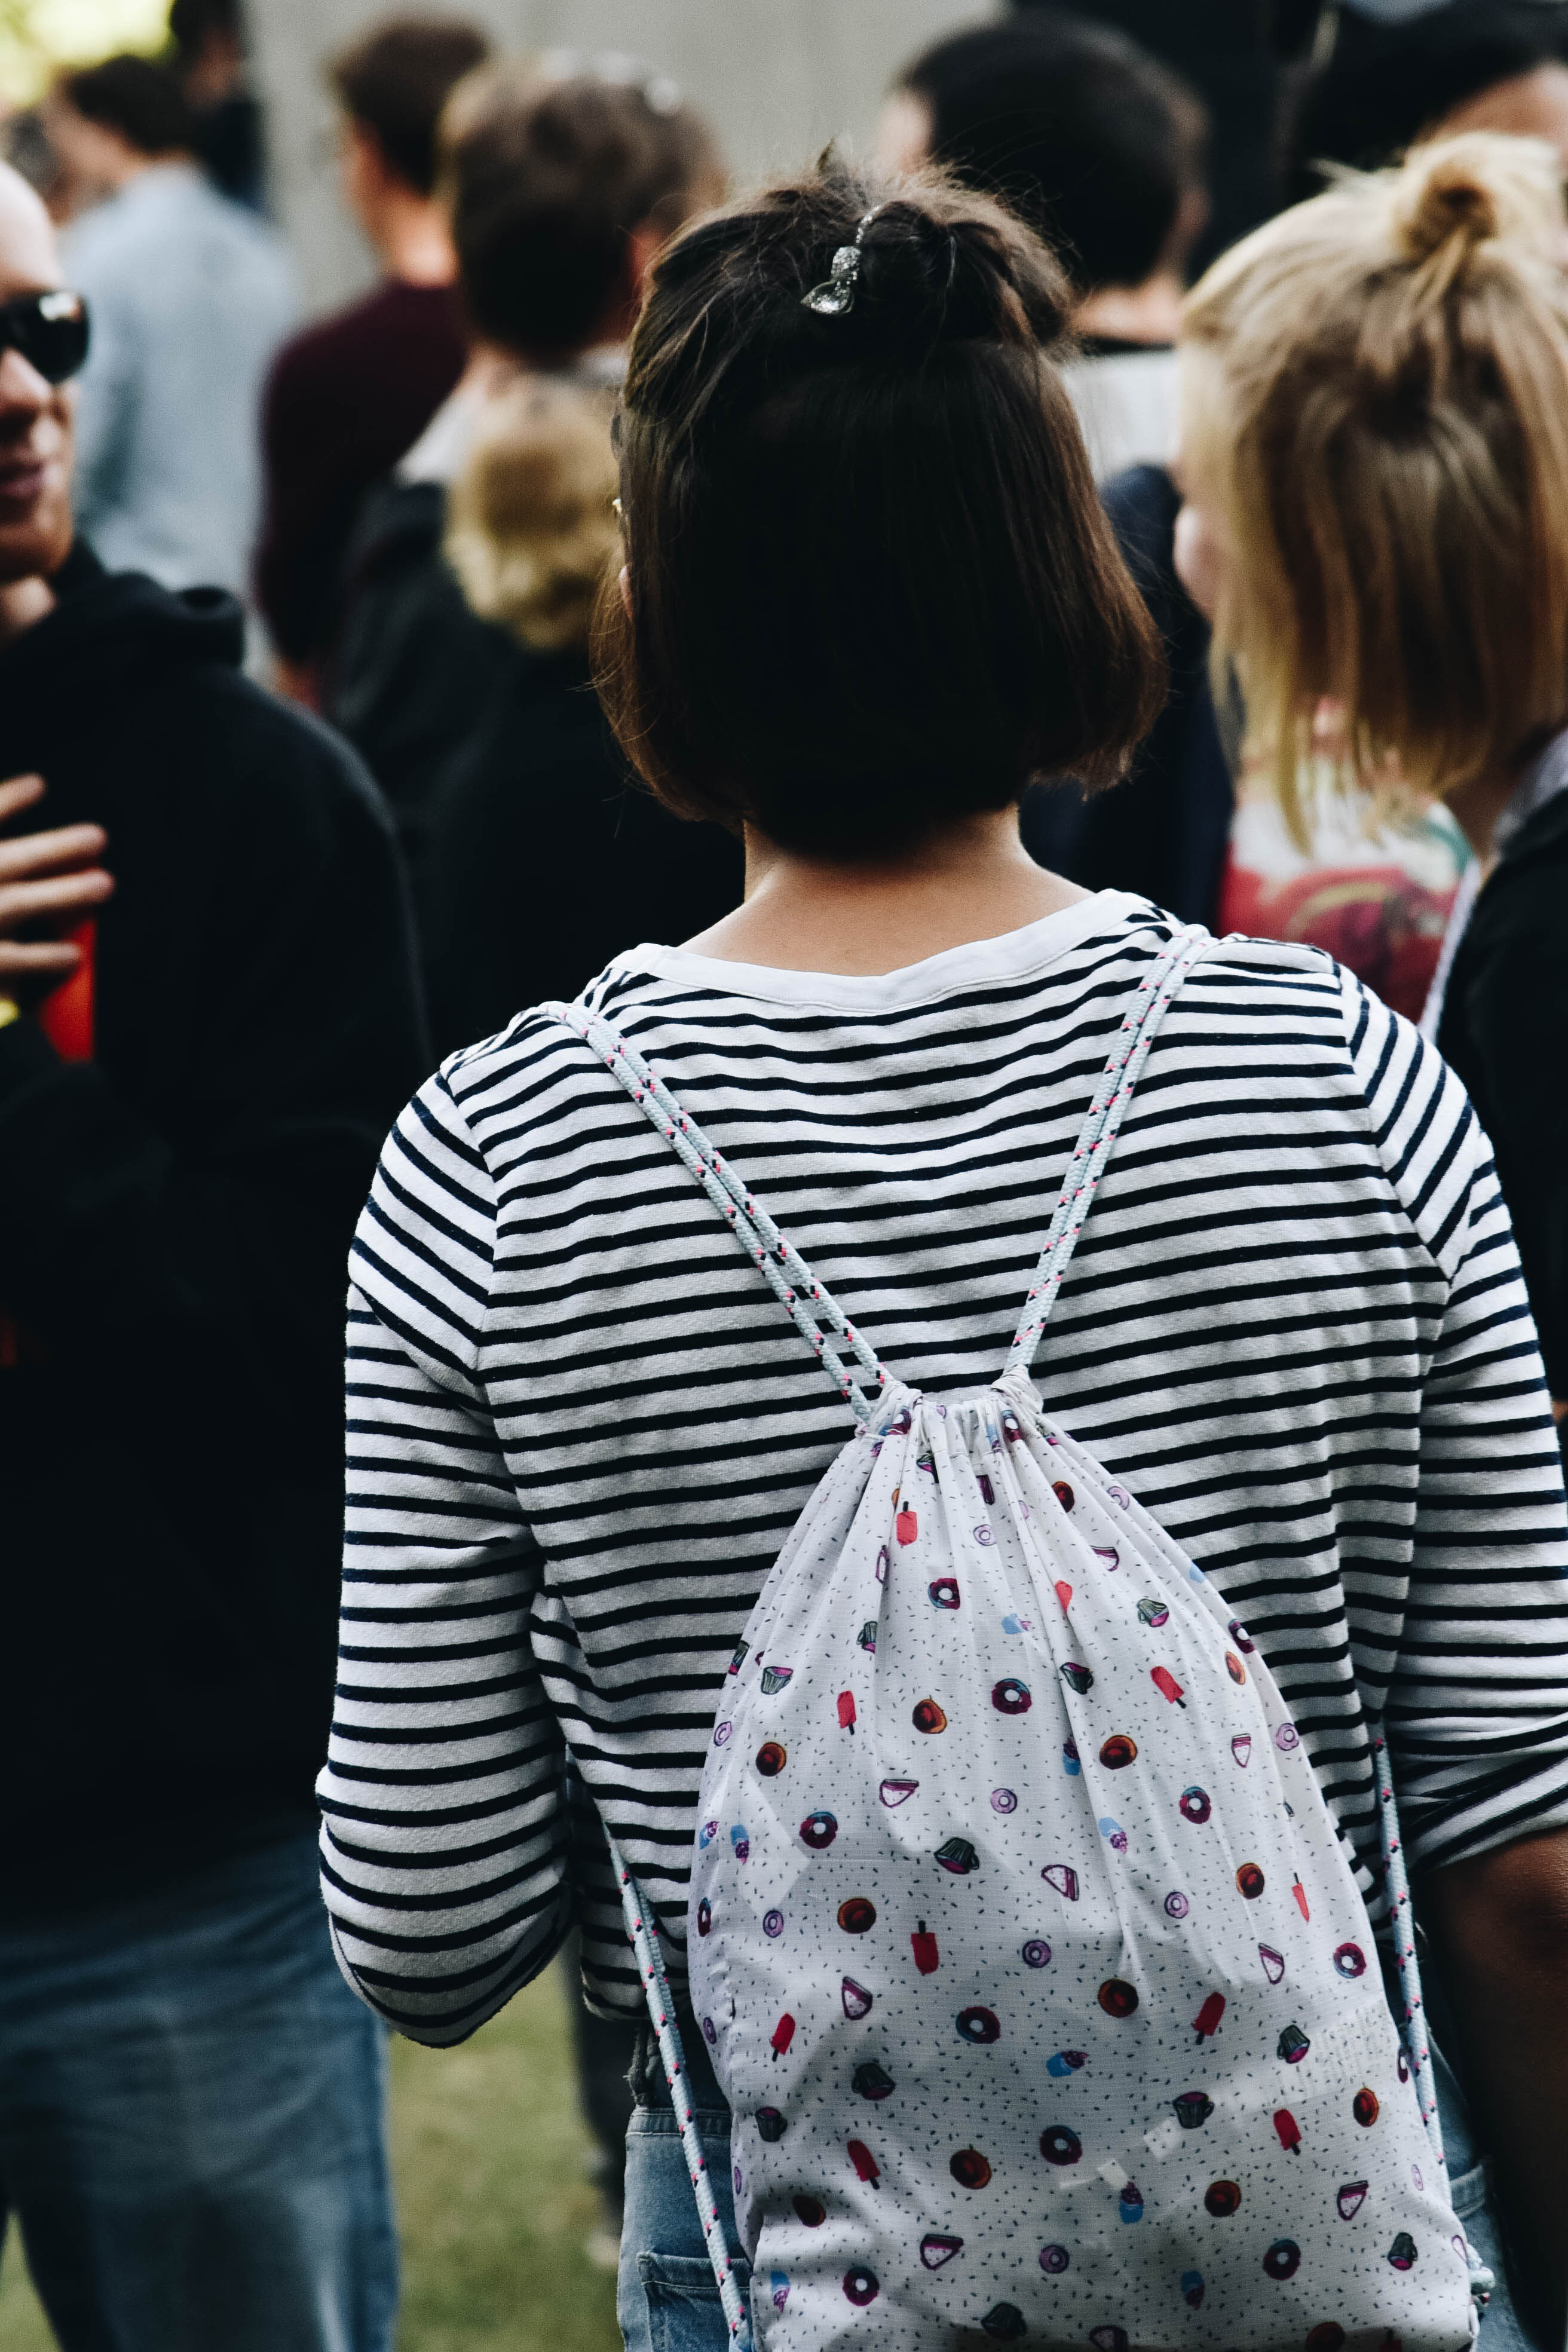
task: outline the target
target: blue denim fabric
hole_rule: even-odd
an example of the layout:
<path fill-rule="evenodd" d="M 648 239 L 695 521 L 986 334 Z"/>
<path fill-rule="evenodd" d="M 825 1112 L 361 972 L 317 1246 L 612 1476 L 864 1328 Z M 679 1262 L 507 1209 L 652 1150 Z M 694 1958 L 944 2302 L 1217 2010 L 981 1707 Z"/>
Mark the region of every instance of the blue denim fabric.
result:
<path fill-rule="evenodd" d="M 307 1829 L 206 1868 L 156 1894 L 26 1924 L 0 1923 L 0 2226 L 16 2212 L 35 2282 L 64 2352 L 390 2352 L 396 2300 L 396 2249 L 384 2140 L 384 2032 L 342 1981 L 332 1957 L 319 1892 L 316 1832 Z"/>
<path fill-rule="evenodd" d="M 729 2334 L 702 2232 L 674 2112 L 668 2106 L 637 2106 L 628 2126 L 625 2215 L 617 2295 L 617 2315 L 627 2352 L 728 2352 Z M 731 2117 L 728 2106 L 699 2106 L 697 2124 L 742 2299 L 749 2304 L 750 2266 L 735 2235 L 731 2173 Z"/>
<path fill-rule="evenodd" d="M 626 2217 L 617 2295 L 617 2315 L 628 2352 L 727 2352 L 729 2336 L 703 2240 L 674 2114 L 667 2105 L 639 2105 L 628 2128 Z M 1473 2246 L 1496 2274 L 1497 2286 L 1482 2320 L 1477 2352 L 1548 2352 L 1521 2324 L 1505 2275 L 1499 2223 L 1458 2082 L 1435 2044 L 1441 2118 L 1455 2209 Z M 730 2112 L 700 2088 L 698 2118 L 704 2153 L 742 2296 L 749 2296 L 750 2267 L 735 2235 L 731 2182 Z"/>

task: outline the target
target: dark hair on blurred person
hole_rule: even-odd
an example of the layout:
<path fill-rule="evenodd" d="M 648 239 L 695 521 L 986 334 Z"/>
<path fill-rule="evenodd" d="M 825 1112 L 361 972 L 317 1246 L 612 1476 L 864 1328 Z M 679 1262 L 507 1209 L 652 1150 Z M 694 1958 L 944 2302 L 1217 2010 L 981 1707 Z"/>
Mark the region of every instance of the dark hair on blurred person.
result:
<path fill-rule="evenodd" d="M 500 64 L 474 76 L 454 96 L 441 124 L 441 181 L 458 262 L 458 283 L 470 323 L 479 335 L 527 358 L 546 359 L 579 352 L 595 339 L 618 301 L 629 304 L 635 294 L 635 232 L 668 236 L 700 205 L 721 193 L 722 173 L 717 146 L 702 117 L 659 84 L 611 80 L 587 73 L 557 79 L 523 65 Z"/>
<path fill-rule="evenodd" d="M 240 0 L 173 0 L 168 14 L 168 36 L 182 63 L 195 62 L 207 42 L 216 38 L 228 39 L 243 51 L 246 42 L 246 29 Z"/>
<path fill-rule="evenodd" d="M 932 171 L 886 184 L 831 168 L 775 185 L 689 228 L 656 261 L 632 341 L 618 435 L 630 611 L 612 583 L 601 595 L 595 629 L 600 690 L 622 748 L 660 800 L 680 816 L 752 823 L 783 846 L 842 855 L 895 847 L 962 815 L 1007 807 L 1038 771 L 1112 782 L 1160 708 L 1164 679 L 1160 644 L 1100 509 L 1074 412 L 1054 360 L 1072 299 L 1061 269 L 1036 235 L 997 203 Z M 852 307 L 831 316 L 805 303 L 864 224 Z"/>
<path fill-rule="evenodd" d="M 491 44 L 478 26 L 455 17 L 409 16 L 380 21 L 333 57 L 328 69 L 331 87 L 348 120 L 372 135 L 388 165 L 418 194 L 430 195 L 436 180 L 438 125 L 444 107 L 457 84 L 488 58 Z"/>
<path fill-rule="evenodd" d="M 1171 256 L 1185 205 L 1204 190 L 1207 118 L 1200 99 L 1179 76 L 1118 32 L 1053 8 L 942 38 L 918 57 L 899 81 L 929 109 L 931 156 L 968 184 L 997 194 L 1055 246 L 1080 296 L 1106 286 L 1141 286 Z"/>
<path fill-rule="evenodd" d="M 1568 6 L 1556 0 L 1451 0 L 1405 21 L 1379 21 L 1349 5 L 1333 10 L 1331 47 L 1309 74 L 1291 113 L 1285 139 L 1287 189 L 1291 201 L 1311 195 L 1325 184 L 1321 163 L 1374 169 L 1396 160 L 1412 144 L 1438 129 L 1455 110 L 1497 88 L 1568 59 Z"/>
<path fill-rule="evenodd" d="M 119 134 L 136 152 L 151 156 L 190 152 L 195 133 L 192 110 L 175 77 L 163 66 L 141 56 L 126 53 L 62 74 L 56 86 L 58 93 L 83 119 Z"/>

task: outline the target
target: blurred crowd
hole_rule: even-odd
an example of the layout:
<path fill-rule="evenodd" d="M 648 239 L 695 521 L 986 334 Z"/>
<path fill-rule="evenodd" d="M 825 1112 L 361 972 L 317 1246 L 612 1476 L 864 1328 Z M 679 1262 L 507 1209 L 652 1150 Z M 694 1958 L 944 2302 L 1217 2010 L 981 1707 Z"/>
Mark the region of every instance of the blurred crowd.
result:
<path fill-rule="evenodd" d="M 449 14 L 377 22 L 331 61 L 342 191 L 380 274 L 348 307 L 303 323 L 300 280 L 274 219 L 237 0 L 174 0 L 165 58 L 120 56 L 68 71 L 6 134 L 0 233 L 0 1501 L 7 1558 L 0 1693 L 0 2186 L 61 2345 L 382 2351 L 397 2292 L 377 2024 L 341 1978 L 317 1890 L 314 1787 L 332 1696 L 341 1527 L 343 1255 L 387 1127 L 437 1064 L 540 1001 L 572 998 L 619 949 L 703 932 L 742 898 L 742 844 L 636 789 L 594 691 L 593 615 L 623 562 L 616 416 L 629 332 L 657 257 L 728 187 L 717 131 L 659 74 L 614 56 L 496 57 L 485 31 Z M 1074 305 L 1060 365 L 1106 512 L 1166 648 L 1168 692 L 1121 785 L 1039 774 L 1023 799 L 1022 838 L 1040 866 L 1210 927 L 1323 947 L 1442 1045 L 1490 1134 L 1555 1397 L 1568 1397 L 1568 945 L 1560 884 L 1568 852 L 1568 381 L 1540 388 L 1568 337 L 1546 278 L 1568 266 L 1568 6 L 1551 0 L 1303 0 L 1273 12 L 1121 5 L 1083 14 L 1026 5 L 911 58 L 887 95 L 878 161 L 905 173 L 936 163 L 1009 205 L 1058 250 Z M 1438 448 L 1364 495 L 1394 525 L 1330 543 L 1360 418 L 1393 399 L 1432 322 L 1380 303 L 1351 211 L 1321 228 L 1302 204 L 1431 141 L 1460 156 L 1415 228 L 1468 301 L 1477 385 L 1453 384 Z M 581 2065 L 614 2248 L 628 2030 L 578 2010 Z M 1393 634 L 1357 609 L 1373 551 L 1395 544 L 1414 568 Z M 1307 380 L 1281 382 L 1282 312 L 1304 303 L 1318 321 Z M 1442 467 L 1466 474 L 1474 540 L 1436 545 Z M 1517 508 L 1537 534 L 1522 587 L 1498 554 Z M 1530 247 L 1506 289 L 1489 257 Z"/>

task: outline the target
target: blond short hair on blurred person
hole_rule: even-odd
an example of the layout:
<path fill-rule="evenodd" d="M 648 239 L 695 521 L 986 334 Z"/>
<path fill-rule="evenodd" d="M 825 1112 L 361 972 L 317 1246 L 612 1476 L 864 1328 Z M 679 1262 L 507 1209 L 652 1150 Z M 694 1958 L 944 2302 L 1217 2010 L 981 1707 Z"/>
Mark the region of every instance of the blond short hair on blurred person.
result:
<path fill-rule="evenodd" d="M 1320 701 L 1340 706 L 1346 772 L 1377 791 L 1392 775 L 1436 795 L 1514 762 L 1568 719 L 1568 248 L 1560 163 L 1545 144 L 1478 131 L 1417 148 L 1394 171 L 1342 176 L 1330 191 L 1279 216 L 1220 258 L 1188 297 L 1184 310 L 1184 459 L 1190 491 L 1229 542 L 1213 577 L 1215 662 L 1222 678 L 1235 666 L 1252 740 L 1268 749 L 1287 817 L 1300 824 L 1296 780 Z"/>
<path fill-rule="evenodd" d="M 489 402 L 466 465 L 450 486 L 445 552 L 472 610 L 481 618 L 507 628 L 535 651 L 560 652 L 586 646 L 594 598 L 620 541 L 614 507 L 618 478 L 610 436 L 614 393 L 546 375 L 521 378 Z"/>

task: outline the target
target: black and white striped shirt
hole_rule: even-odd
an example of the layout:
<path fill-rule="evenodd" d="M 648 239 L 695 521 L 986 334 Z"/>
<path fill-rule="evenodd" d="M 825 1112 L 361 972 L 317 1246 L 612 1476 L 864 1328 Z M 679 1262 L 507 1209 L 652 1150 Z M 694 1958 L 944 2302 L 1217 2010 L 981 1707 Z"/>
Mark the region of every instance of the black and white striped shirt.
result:
<path fill-rule="evenodd" d="M 342 1958 L 366 1997 L 405 2032 L 436 2043 L 462 2038 L 542 1966 L 575 1913 L 598 1998 L 632 2008 L 639 1990 L 591 1816 L 567 1801 L 566 1751 L 657 1905 L 678 1953 L 705 1738 L 726 1664 L 775 1552 L 854 1423 L 731 1233 L 592 1052 L 556 1021 L 531 1011 L 427 1083 L 390 1138 L 355 1245 L 350 1327 L 348 1521 L 339 1696 L 322 1799 L 325 1885 Z M 1227 941 L 1199 961 L 1160 1033 L 1034 1368 L 1047 1402 L 1209 1571 L 1272 1664 L 1369 1888 L 1377 1849 L 1366 1727 L 1388 1704 L 1410 1851 L 1428 1867 L 1568 1820 L 1568 1534 L 1559 1457 L 1517 1259 L 1486 1144 L 1460 1087 L 1430 1046 L 1322 956 L 1266 942 Z M 939 1392 L 984 1383 L 999 1371 L 1079 1126 L 1128 997 L 1168 932 L 1148 903 L 1105 892 L 1024 929 L 875 979 L 774 971 L 646 947 L 614 963 L 586 995 L 647 1054 L 900 1377 Z"/>

